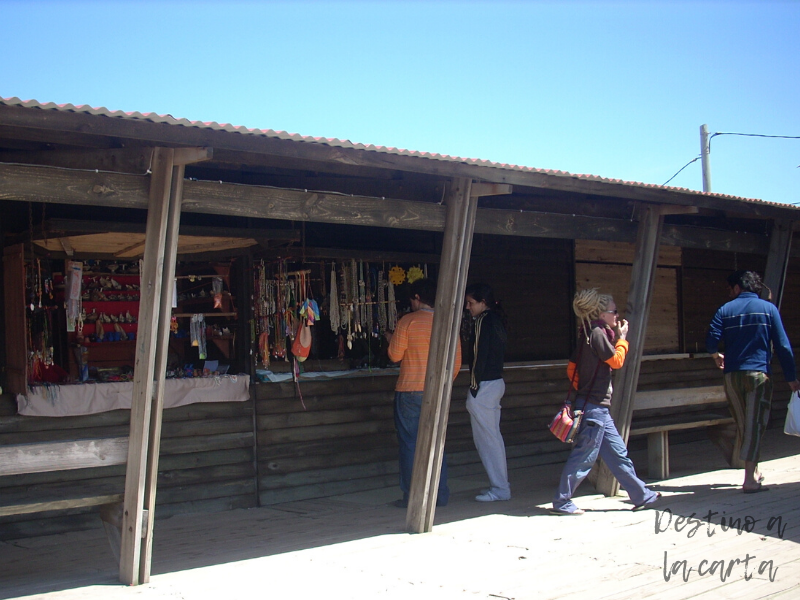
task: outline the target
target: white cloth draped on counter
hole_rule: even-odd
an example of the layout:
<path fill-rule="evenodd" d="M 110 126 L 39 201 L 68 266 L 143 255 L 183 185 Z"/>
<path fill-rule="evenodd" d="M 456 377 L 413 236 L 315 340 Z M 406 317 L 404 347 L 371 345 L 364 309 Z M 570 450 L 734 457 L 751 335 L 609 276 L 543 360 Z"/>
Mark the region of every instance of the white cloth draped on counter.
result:
<path fill-rule="evenodd" d="M 120 409 L 131 409 L 133 382 L 109 382 L 66 385 L 29 386 L 27 395 L 17 394 L 18 411 L 19 415 L 53 417 L 91 414 Z M 171 408 L 194 403 L 244 401 L 249 399 L 249 374 L 241 374 L 205 378 L 165 379 L 164 408 Z"/>

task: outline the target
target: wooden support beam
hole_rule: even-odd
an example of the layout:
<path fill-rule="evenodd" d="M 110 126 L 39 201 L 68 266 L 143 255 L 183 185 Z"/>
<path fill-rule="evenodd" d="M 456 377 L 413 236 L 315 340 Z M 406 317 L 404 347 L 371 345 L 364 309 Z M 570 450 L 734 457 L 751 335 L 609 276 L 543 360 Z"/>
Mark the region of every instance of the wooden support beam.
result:
<path fill-rule="evenodd" d="M 213 148 L 207 147 L 191 147 L 187 148 L 174 148 L 174 166 L 185 166 L 188 164 L 211 160 L 213 157 Z"/>
<path fill-rule="evenodd" d="M 627 442 L 630 430 L 648 319 L 654 286 L 660 239 L 664 218 L 658 205 L 645 205 L 641 207 L 634 261 L 631 272 L 631 283 L 625 313 L 628 317 L 629 331 L 627 338 L 629 345 L 628 353 L 623 367 L 615 373 L 613 396 L 611 406 L 611 414 L 620 435 Z M 595 486 L 598 491 L 608 496 L 617 495 L 620 485 L 601 461 L 596 467 Z"/>
<path fill-rule="evenodd" d="M 109 171 L 122 173 L 145 174 L 151 165 L 153 151 L 153 147 L 136 147 L 132 148 L 113 148 L 90 150 L 72 148 L 68 150 L 0 151 L 0 161 L 10 163 L 31 164 L 69 169 Z"/>
<path fill-rule="evenodd" d="M 475 197 L 493 196 L 500 195 L 508 195 L 513 193 L 513 186 L 508 184 L 486 183 L 473 183 L 471 187 L 471 195 Z"/>
<path fill-rule="evenodd" d="M 454 181 L 447 194 L 447 215 L 440 266 L 430 346 L 406 520 L 407 530 L 418 533 L 429 532 L 432 528 L 445 441 L 452 386 L 454 375 L 453 369 L 459 337 L 461 310 L 468 271 L 477 206 L 477 197 L 470 194 L 471 182 L 468 178 Z"/>
<path fill-rule="evenodd" d="M 245 217 L 437 231 L 444 230 L 445 206 L 431 203 L 331 194 L 203 181 L 185 181 L 183 212 L 229 215 Z M 142 209 L 147 209 L 147 178 L 142 176 L 0 164 L 0 199 L 36 202 Z M 586 216 L 497 209 L 478 209 L 475 232 L 485 234 L 607 241 L 634 242 L 636 237 L 635 222 Z M 665 228 L 663 243 L 684 247 L 766 254 L 768 246 L 765 236 L 721 231 L 717 229 L 673 225 Z"/>
<path fill-rule="evenodd" d="M 669 478 L 669 431 L 663 430 L 655 432 L 648 433 L 648 478 L 661 480 Z"/>
<path fill-rule="evenodd" d="M 147 513 L 146 533 L 142 544 L 139 571 L 139 583 L 148 583 L 150 579 L 157 483 L 164 399 L 164 386 L 168 352 L 173 291 L 172 283 L 175 276 L 185 164 L 173 166 L 172 180 L 167 218 L 162 277 L 156 346 L 153 403 L 150 415 L 149 437 L 144 497 L 144 509 Z"/>
<path fill-rule="evenodd" d="M 763 290 L 762 295 L 763 299 L 769 299 L 770 291 L 772 296 L 771 301 L 780 309 L 783 294 L 788 264 L 791 251 L 791 245 L 794 222 L 786 219 L 776 219 L 773 223 L 766 266 L 763 280 L 768 289 Z"/>
<path fill-rule="evenodd" d="M 139 326 L 136 344 L 130 425 L 129 450 L 126 475 L 120 559 L 120 582 L 130 585 L 141 584 L 140 574 L 145 492 L 147 480 L 148 454 L 158 335 L 164 255 L 166 242 L 173 171 L 173 149 L 157 148 L 154 154 L 152 171 L 143 269 L 141 277 L 140 305 L 138 319 Z"/>
<path fill-rule="evenodd" d="M 696 206 L 687 206 L 665 205 L 661 205 L 661 214 L 665 216 L 668 215 L 678 215 L 695 214 L 699 213 L 699 208 Z"/>

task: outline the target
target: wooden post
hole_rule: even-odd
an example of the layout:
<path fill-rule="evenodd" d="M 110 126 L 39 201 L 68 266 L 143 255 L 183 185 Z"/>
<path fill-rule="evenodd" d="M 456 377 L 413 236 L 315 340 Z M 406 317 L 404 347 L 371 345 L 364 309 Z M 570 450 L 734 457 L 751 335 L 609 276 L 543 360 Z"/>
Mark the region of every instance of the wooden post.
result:
<path fill-rule="evenodd" d="M 793 222 L 786 219 L 776 219 L 773 224 L 767 261 L 763 281 L 772 293 L 772 301 L 776 307 L 780 308 L 784 288 L 793 232 Z M 765 288 L 762 293 L 763 298 L 768 299 L 769 291 Z"/>
<path fill-rule="evenodd" d="M 160 307 L 155 363 L 154 390 L 150 419 L 149 442 L 147 456 L 147 473 L 145 483 L 144 508 L 147 515 L 146 531 L 142 545 L 139 569 L 139 583 L 148 583 L 150 578 L 158 469 L 164 397 L 164 386 L 168 352 L 174 277 L 176 263 L 185 165 L 181 164 L 173 167 L 169 207 L 168 211 L 161 292 L 159 301 Z"/>
<path fill-rule="evenodd" d="M 150 421 L 153 394 L 160 305 L 162 296 L 162 278 L 173 171 L 174 150 L 166 148 L 157 148 L 154 153 L 149 199 L 143 267 L 142 271 L 135 360 L 130 425 L 129 447 L 123 509 L 120 557 L 120 582 L 130 585 L 140 584 L 141 544 L 150 431 Z"/>
<path fill-rule="evenodd" d="M 447 198 L 447 211 L 430 346 L 406 520 L 407 530 L 417 533 L 429 532 L 432 528 L 445 440 L 453 378 L 453 368 L 459 336 L 461 311 L 469 264 L 478 198 L 471 195 L 471 179 L 457 179 L 449 186 Z"/>
<path fill-rule="evenodd" d="M 150 577 L 157 480 L 163 406 L 164 384 L 171 317 L 172 291 L 177 253 L 185 164 L 211 159 L 214 151 L 210 148 L 186 148 L 174 149 L 156 148 L 154 152 L 140 297 L 139 330 L 137 337 L 128 458 L 122 520 L 120 559 L 120 581 L 132 585 L 149 582 Z"/>
<path fill-rule="evenodd" d="M 627 442 L 629 434 L 645 336 L 655 278 L 659 247 L 664 218 L 661 207 L 657 205 L 641 205 L 634 261 L 631 274 L 631 281 L 626 310 L 626 316 L 629 323 L 629 332 L 627 338 L 629 345 L 628 355 L 622 368 L 615 374 L 611 413 L 621 437 Z M 595 486 L 597 490 L 607 496 L 612 496 L 618 494 L 619 484 L 603 462 L 599 462 L 596 468 L 597 472 Z"/>

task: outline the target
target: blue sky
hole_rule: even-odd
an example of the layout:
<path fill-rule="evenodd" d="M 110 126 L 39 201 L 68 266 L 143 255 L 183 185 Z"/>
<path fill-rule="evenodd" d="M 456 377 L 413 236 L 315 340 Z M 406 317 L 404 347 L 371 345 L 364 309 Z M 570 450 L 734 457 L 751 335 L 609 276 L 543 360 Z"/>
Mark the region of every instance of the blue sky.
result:
<path fill-rule="evenodd" d="M 0 32 L 5 54 L 0 66 L 0 96 L 97 106 L 290 132 L 657 184 L 663 184 L 700 152 L 699 126 L 706 122 L 710 131 L 800 136 L 800 1 L 540 2 L 398 2 L 53 2 L 0 0 Z M 800 203 L 800 139 L 717 136 L 711 141 L 711 179 L 714 192 L 787 203 Z M 670 182 L 677 187 L 703 188 L 699 160 Z"/>

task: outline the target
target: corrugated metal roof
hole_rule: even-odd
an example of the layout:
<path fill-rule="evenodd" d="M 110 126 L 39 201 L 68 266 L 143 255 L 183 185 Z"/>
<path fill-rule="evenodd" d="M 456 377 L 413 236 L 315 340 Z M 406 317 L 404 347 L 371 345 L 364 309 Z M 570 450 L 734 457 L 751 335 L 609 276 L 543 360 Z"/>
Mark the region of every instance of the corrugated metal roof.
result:
<path fill-rule="evenodd" d="M 42 103 L 35 100 L 22 100 L 16 97 L 0 98 L 0 104 L 45 110 L 81 113 L 112 118 L 128 119 L 186 127 L 199 128 L 306 143 L 327 145 L 333 147 L 413 157 L 424 159 L 460 163 L 496 169 L 534 173 L 643 188 L 654 189 L 757 203 L 786 208 L 800 208 L 780 203 L 716 193 L 707 193 L 684 188 L 607 178 L 595 175 L 570 173 L 565 171 L 544 169 L 494 162 L 488 160 L 468 158 L 359 143 L 334 138 L 314 137 L 281 131 L 258 129 L 211 122 L 191 121 L 187 119 L 179 119 L 167 114 L 115 111 L 102 107 L 92 107 L 85 105 Z"/>

